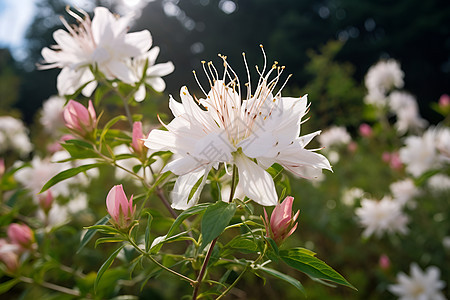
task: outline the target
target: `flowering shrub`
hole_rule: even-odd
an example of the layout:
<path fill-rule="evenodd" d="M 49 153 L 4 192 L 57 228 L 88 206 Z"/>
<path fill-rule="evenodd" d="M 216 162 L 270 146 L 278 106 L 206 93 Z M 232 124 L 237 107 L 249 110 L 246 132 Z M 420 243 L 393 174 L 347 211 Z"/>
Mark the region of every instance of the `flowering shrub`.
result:
<path fill-rule="evenodd" d="M 255 80 L 243 53 L 243 63 L 247 70 L 246 79 L 239 78 L 225 56 L 220 55 L 223 71 L 211 62 L 202 62 L 208 87 L 202 85 L 194 72 L 202 96 L 189 92 L 186 86 L 181 87 L 178 101 L 171 96 L 166 104 L 174 117 L 169 123 L 163 114 L 157 116 L 161 125 L 149 124 L 150 115 L 135 113 L 143 100 L 166 88 L 162 77 L 174 71 L 172 62 L 156 64 L 159 48 L 153 47 L 150 31 L 128 32 L 129 16 L 119 17 L 99 6 L 91 20 L 87 13 L 67 11 L 79 24 L 72 26 L 62 19 L 66 29 L 54 32 L 56 46 L 41 50 L 45 61 L 41 68 L 60 68 L 57 85 L 60 96 L 50 98 L 44 105 L 40 121 L 49 138 L 41 155 L 34 151 L 28 162 L 14 162 L 5 154 L 14 151 L 24 158 L 33 148 L 20 121 L 2 116 L 16 129 L 0 131 L 5 137 L 0 168 L 1 224 L 5 238 L 0 239 L 0 292 L 12 296 L 33 291 L 42 297 L 64 294 L 71 298 L 114 298 L 223 299 L 233 293 L 241 298 L 258 299 L 271 287 L 242 289 L 259 278 L 281 287 L 292 286 L 283 293 L 288 298 L 298 298 L 302 293 L 318 298 L 328 298 L 334 292 L 348 298 L 363 298 L 376 291 L 386 297 L 443 297 L 444 283 L 436 266 L 443 266 L 443 278 L 450 272 L 443 262 L 449 250 L 447 212 L 449 191 L 450 132 L 445 121 L 434 128 L 421 118 L 415 98 L 402 90 L 404 73 L 396 61 L 380 62 L 369 70 L 366 79 L 368 93 L 365 99 L 367 113 L 361 116 L 359 132 L 353 136 L 351 129 L 337 125 L 300 135 L 310 105 L 306 97 L 284 97 L 282 93 L 290 76 L 284 76 L 285 67 L 276 62 L 269 66 L 263 47 L 264 65 L 256 68 L 258 76 Z M 426 244 L 419 233 L 427 230 L 432 233 L 429 250 Z M 444 97 L 437 110 L 444 113 L 448 104 Z M 116 115 L 106 108 L 117 105 L 122 114 Z M 411 279 L 402 273 L 395 277 L 411 264 Z M 428 267 L 423 274 L 416 263 Z M 407 256 L 397 248 L 411 249 Z M 349 282 L 330 265 L 349 277 Z M 302 204 L 302 218 L 298 209 L 300 200 Z M 371 286 L 374 276 L 379 285 Z M 329 266 L 322 258 L 332 260 Z"/>

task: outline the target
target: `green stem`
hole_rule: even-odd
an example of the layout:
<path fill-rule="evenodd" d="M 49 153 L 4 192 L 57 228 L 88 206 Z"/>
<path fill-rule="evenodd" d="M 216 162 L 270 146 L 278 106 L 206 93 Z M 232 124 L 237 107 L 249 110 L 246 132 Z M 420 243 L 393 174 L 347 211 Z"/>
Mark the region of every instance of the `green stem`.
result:
<path fill-rule="evenodd" d="M 217 300 L 222 299 L 227 293 L 231 291 L 231 290 L 238 282 L 242 277 L 244 274 L 249 268 L 248 264 L 241 273 L 231 285 L 220 295 L 215 299 Z"/>
<path fill-rule="evenodd" d="M 233 164 L 232 178 L 231 181 L 231 188 L 229 200 L 228 202 L 231 203 L 233 199 L 235 191 L 235 184 L 236 178 L 237 168 L 235 164 Z"/>
<path fill-rule="evenodd" d="M 31 284 L 37 284 L 43 287 L 56 291 L 66 294 L 74 296 L 79 296 L 81 295 L 79 291 L 60 286 L 52 283 L 46 282 L 37 282 L 31 278 L 22 276 L 21 276 L 17 278 L 23 282 Z"/>
<path fill-rule="evenodd" d="M 128 236 L 128 240 L 133 247 L 137 250 L 143 255 L 148 258 L 157 265 L 161 268 L 187 281 L 192 285 L 196 285 L 196 281 L 192 280 L 192 279 L 181 274 L 167 267 L 160 263 L 156 260 L 148 253 L 143 250 Z"/>

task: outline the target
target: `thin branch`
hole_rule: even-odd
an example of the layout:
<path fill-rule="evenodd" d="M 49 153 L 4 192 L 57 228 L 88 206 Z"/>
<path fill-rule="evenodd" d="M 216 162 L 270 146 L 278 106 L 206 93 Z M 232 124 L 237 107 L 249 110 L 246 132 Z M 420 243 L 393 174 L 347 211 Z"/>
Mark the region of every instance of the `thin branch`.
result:
<path fill-rule="evenodd" d="M 220 295 L 215 299 L 217 300 L 222 299 L 227 293 L 231 291 L 231 290 L 238 282 L 242 277 L 244 274 L 249 268 L 248 264 L 241 273 L 231 285 Z"/>
<path fill-rule="evenodd" d="M 205 273 L 210 258 L 214 247 L 218 239 L 218 237 L 211 242 L 211 243 L 206 256 L 199 274 L 197 278 L 196 282 L 192 296 L 192 300 L 196 300 L 198 295 L 199 289 Z"/>
<path fill-rule="evenodd" d="M 43 287 L 56 291 L 66 294 L 74 296 L 79 296 L 81 295 L 79 291 L 71 289 L 61 286 L 51 283 L 43 281 L 44 282 L 37 282 L 31 278 L 22 276 L 21 276 L 17 278 L 23 282 L 31 284 L 37 284 Z"/>

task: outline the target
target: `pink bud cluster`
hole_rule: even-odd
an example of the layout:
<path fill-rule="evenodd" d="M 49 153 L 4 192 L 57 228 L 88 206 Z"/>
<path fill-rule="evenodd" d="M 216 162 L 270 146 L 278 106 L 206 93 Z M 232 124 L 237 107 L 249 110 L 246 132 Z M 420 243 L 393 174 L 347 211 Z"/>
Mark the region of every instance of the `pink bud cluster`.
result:
<path fill-rule="evenodd" d="M 8 271 L 13 272 L 18 268 L 19 264 L 19 255 L 23 252 L 27 250 L 33 249 L 34 243 L 35 241 L 33 232 L 27 225 L 23 224 L 11 223 L 7 230 L 7 234 L 9 241 L 5 239 L 0 239 L 0 261 L 4 263 Z"/>
<path fill-rule="evenodd" d="M 133 194 L 130 198 L 130 200 L 128 200 L 122 185 L 115 185 L 109 192 L 106 200 L 107 210 L 111 217 L 111 222 L 119 228 L 124 229 L 128 228 L 134 219 L 135 210 L 136 208 L 133 204 Z"/>
<path fill-rule="evenodd" d="M 70 100 L 64 109 L 63 116 L 64 121 L 66 126 L 74 132 L 83 137 L 94 130 L 97 122 L 96 113 L 91 100 L 89 100 L 88 108 L 87 108 L 78 102 Z"/>
<path fill-rule="evenodd" d="M 292 212 L 292 206 L 294 198 L 289 196 L 285 198 L 283 202 L 276 205 L 271 215 L 270 222 L 265 208 L 264 207 L 265 220 L 264 222 L 266 230 L 266 236 L 271 238 L 275 241 L 277 245 L 281 245 L 286 238 L 288 237 L 296 230 L 298 223 L 295 223 L 299 215 L 300 211 L 298 211 L 293 217 Z"/>

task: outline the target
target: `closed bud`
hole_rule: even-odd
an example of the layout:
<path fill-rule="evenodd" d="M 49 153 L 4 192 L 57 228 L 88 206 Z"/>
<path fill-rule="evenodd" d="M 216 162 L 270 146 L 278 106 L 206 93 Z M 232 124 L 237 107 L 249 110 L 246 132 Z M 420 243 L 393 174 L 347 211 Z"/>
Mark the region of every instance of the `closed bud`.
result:
<path fill-rule="evenodd" d="M 133 220 L 134 220 L 135 206 L 133 206 L 133 194 L 130 198 L 130 200 L 128 200 L 122 185 L 115 185 L 110 191 L 107 196 L 106 202 L 107 210 L 111 217 L 111 222 L 119 228 L 124 229 L 128 228 Z"/>
<path fill-rule="evenodd" d="M 97 121 L 96 117 L 96 113 L 91 100 L 89 100 L 88 108 L 87 108 L 78 102 L 70 100 L 64 109 L 63 117 L 66 127 L 72 130 L 79 135 L 84 137 L 95 129 Z"/>
<path fill-rule="evenodd" d="M 54 199 L 52 194 L 50 190 L 49 190 L 44 194 L 40 194 L 39 197 L 39 205 L 43 211 L 44 211 L 47 215 L 50 210 Z"/>
<path fill-rule="evenodd" d="M 296 230 L 298 223 L 295 223 L 299 215 L 300 211 L 298 211 L 293 217 L 292 212 L 292 206 L 294 198 L 292 197 L 286 197 L 282 203 L 278 203 L 275 207 L 273 211 L 269 223 L 269 219 L 267 213 L 264 208 L 265 220 L 266 236 L 271 238 L 275 241 L 277 245 L 281 245 L 286 238 L 288 237 Z"/>
<path fill-rule="evenodd" d="M 19 263 L 19 260 L 17 252 L 19 251 L 18 246 L 13 244 L 8 243 L 5 239 L 0 239 L 0 262 L 2 262 L 6 267 L 8 271 L 13 273 L 18 267 Z"/>
<path fill-rule="evenodd" d="M 143 133 L 142 127 L 142 123 L 140 122 L 134 122 L 133 126 L 132 137 L 132 147 L 135 153 L 139 155 L 143 154 L 147 149 L 144 145 L 144 141 L 142 139 L 146 138 L 145 137 Z"/>
<path fill-rule="evenodd" d="M 34 236 L 33 232 L 27 225 L 23 224 L 12 223 L 14 224 L 10 224 L 7 230 L 7 234 L 12 243 L 18 245 L 22 248 L 25 249 L 31 249 L 34 242 Z"/>

